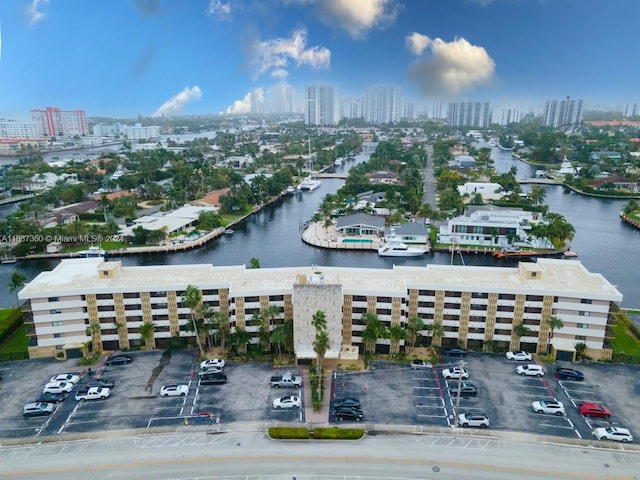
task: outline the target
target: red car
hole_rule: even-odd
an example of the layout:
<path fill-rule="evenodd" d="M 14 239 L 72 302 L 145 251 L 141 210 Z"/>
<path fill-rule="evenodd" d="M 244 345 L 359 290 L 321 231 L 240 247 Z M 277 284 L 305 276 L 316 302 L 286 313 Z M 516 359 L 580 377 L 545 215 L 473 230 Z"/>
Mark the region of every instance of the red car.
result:
<path fill-rule="evenodd" d="M 607 407 L 594 403 L 585 402 L 578 405 L 578 409 L 580 414 L 584 416 L 588 417 L 611 418 L 611 412 Z"/>

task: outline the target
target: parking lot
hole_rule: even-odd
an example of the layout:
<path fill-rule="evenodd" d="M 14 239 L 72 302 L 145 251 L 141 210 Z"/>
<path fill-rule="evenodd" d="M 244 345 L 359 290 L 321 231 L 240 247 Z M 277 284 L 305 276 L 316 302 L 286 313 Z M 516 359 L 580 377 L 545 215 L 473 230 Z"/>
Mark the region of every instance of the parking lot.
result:
<path fill-rule="evenodd" d="M 269 362 L 226 363 L 225 370 L 228 382 L 215 385 L 201 385 L 197 374 L 198 364 L 194 349 L 127 353 L 134 359 L 131 364 L 119 366 L 104 366 L 104 357 L 90 375 L 114 380 L 115 384 L 109 399 L 83 402 L 74 400 L 75 390 L 89 382 L 90 374 L 74 360 L 64 361 L 42 359 L 0 364 L 0 396 L 0 438 L 11 438 L 27 436 L 61 435 L 94 431 L 194 424 L 227 424 L 235 422 L 268 422 L 303 423 L 305 399 L 302 389 L 273 389 L 269 384 L 271 375 L 287 373 L 302 374 L 298 367 L 275 370 Z M 589 363 L 572 366 L 586 374 L 583 382 L 555 380 L 551 365 L 543 378 L 516 375 L 515 369 L 521 363 L 507 360 L 503 355 L 470 353 L 461 360 L 469 373 L 469 381 L 477 387 L 477 396 L 460 398 L 459 412 L 486 413 L 491 421 L 490 429 L 517 431 L 570 438 L 590 438 L 593 428 L 612 425 L 629 428 L 636 436 L 640 420 L 640 410 L 636 407 L 640 396 L 640 366 Z M 331 384 L 331 403 L 340 398 L 353 397 L 360 401 L 365 422 L 373 423 L 446 427 L 453 425 L 457 399 L 448 392 L 459 381 L 442 378 L 442 369 L 459 365 L 460 359 L 443 357 L 432 369 L 412 370 L 409 364 L 383 361 L 372 362 L 367 372 L 334 372 Z M 82 375 L 79 384 L 50 416 L 22 418 L 23 405 L 34 401 L 50 377 L 63 372 Z M 566 416 L 535 414 L 531 407 L 532 401 L 555 398 L 565 404 Z M 576 407 L 582 402 L 595 402 L 607 407 L 613 412 L 610 419 L 594 419 L 581 416 Z M 190 387 L 185 397 L 159 397 L 160 387 L 173 383 L 183 383 Z M 302 408 L 274 409 L 273 399 L 288 394 L 302 397 Z"/>
<path fill-rule="evenodd" d="M 3 401 L 0 405 L 0 438 L 49 435 L 60 435 L 93 431 L 138 428 L 185 424 L 229 423 L 240 421 L 256 421 L 301 422 L 304 418 L 303 409 L 274 409 L 272 403 L 275 398 L 286 395 L 303 396 L 302 390 L 281 390 L 270 388 L 269 378 L 276 373 L 270 363 L 227 363 L 224 370 L 228 380 L 224 385 L 200 385 L 197 369 L 196 352 L 192 350 L 159 351 L 126 353 L 134 359 L 130 364 L 118 366 L 95 366 L 92 375 L 75 361 L 37 360 L 0 364 L 3 379 L 0 383 L 0 391 Z M 23 405 L 35 401 L 45 384 L 53 375 L 70 372 L 81 375 L 81 381 L 64 400 L 57 404 L 54 413 L 48 416 L 24 418 L 22 414 Z M 76 391 L 95 377 L 114 380 L 115 384 L 108 399 L 79 402 L 74 399 Z M 161 386 L 174 383 L 189 385 L 188 395 L 181 397 L 159 397 Z"/>

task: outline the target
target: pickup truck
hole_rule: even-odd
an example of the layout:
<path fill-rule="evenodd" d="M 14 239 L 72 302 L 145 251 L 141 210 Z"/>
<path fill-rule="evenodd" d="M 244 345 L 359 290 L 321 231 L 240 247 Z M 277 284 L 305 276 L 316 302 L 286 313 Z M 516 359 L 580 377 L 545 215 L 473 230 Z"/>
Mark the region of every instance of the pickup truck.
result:
<path fill-rule="evenodd" d="M 302 377 L 289 374 L 278 376 L 272 376 L 270 382 L 271 387 L 278 388 L 297 388 L 301 387 L 303 382 Z"/>
<path fill-rule="evenodd" d="M 75 398 L 78 401 L 92 400 L 101 399 L 107 399 L 110 395 L 110 389 L 105 387 L 88 387 L 80 390 L 76 393 Z"/>

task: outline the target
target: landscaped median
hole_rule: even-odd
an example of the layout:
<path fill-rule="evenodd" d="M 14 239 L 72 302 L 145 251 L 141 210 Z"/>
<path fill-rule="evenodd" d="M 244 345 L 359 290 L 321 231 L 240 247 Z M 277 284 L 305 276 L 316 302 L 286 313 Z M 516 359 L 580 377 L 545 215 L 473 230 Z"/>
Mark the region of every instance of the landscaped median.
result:
<path fill-rule="evenodd" d="M 365 434 L 365 430 L 361 428 L 340 428 L 336 427 L 328 428 L 316 428 L 312 430 L 305 427 L 271 427 L 268 431 L 269 437 L 272 439 L 312 439 L 335 440 L 357 440 L 362 438 Z"/>

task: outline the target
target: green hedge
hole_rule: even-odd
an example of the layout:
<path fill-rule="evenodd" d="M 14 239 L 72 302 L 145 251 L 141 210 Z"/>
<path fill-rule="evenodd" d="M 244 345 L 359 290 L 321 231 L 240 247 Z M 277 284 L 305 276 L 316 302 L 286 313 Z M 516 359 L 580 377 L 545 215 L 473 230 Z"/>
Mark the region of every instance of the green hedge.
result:
<path fill-rule="evenodd" d="M 331 428 L 318 428 L 314 429 L 313 434 L 313 439 L 323 439 L 346 440 L 356 440 L 361 438 L 365 435 L 365 430 L 361 428 L 352 428 L 348 429 L 344 428 L 333 427 Z"/>
<path fill-rule="evenodd" d="M 0 316 L 0 343 L 1 343 L 15 332 L 22 324 L 22 313 L 20 309 L 16 308 L 17 309 L 12 309 L 4 310 Z"/>
<path fill-rule="evenodd" d="M 309 429 L 302 427 L 271 427 L 268 431 L 270 437 L 276 439 L 309 439 Z"/>

